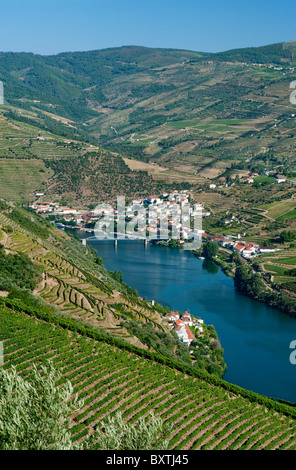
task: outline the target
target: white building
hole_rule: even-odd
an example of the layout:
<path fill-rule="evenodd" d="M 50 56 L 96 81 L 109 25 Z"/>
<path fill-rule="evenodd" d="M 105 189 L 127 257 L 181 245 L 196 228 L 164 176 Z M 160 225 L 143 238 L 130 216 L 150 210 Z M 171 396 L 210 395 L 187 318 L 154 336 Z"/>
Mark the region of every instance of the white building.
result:
<path fill-rule="evenodd" d="M 259 250 L 259 252 L 263 254 L 264 253 L 271 253 L 277 251 L 275 248 L 271 247 L 260 247 Z"/>
<path fill-rule="evenodd" d="M 178 336 L 181 341 L 188 345 L 190 345 L 193 340 L 195 340 L 195 336 L 194 335 L 187 324 L 185 324 L 182 320 L 178 319 L 180 320 L 176 320 L 174 328 L 174 330 Z"/>

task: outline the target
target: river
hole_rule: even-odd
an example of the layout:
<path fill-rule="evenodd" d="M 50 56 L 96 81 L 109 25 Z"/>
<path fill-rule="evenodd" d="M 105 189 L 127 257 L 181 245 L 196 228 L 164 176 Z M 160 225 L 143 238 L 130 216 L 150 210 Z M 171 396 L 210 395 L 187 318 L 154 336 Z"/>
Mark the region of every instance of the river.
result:
<path fill-rule="evenodd" d="M 228 368 L 223 378 L 232 383 L 276 399 L 280 398 L 289 401 L 296 402 L 296 365 L 291 364 L 289 358 L 292 351 L 289 347 L 291 341 L 296 339 L 296 319 L 244 296 L 235 289 L 233 279 L 228 277 L 218 268 L 216 272 L 204 268 L 204 263 L 189 251 L 149 245 L 145 248 L 143 242 L 135 241 L 119 241 L 116 249 L 112 241 L 99 241 L 91 238 L 86 242 L 94 247 L 102 258 L 107 269 L 122 271 L 124 282 L 137 289 L 139 295 L 149 300 L 153 299 L 163 305 L 167 305 L 173 310 L 190 310 L 191 315 L 196 315 L 204 319 L 205 323 L 214 325 L 224 351 L 224 358 Z M 87 238 L 91 235 L 78 231 L 74 232 L 81 238 Z"/>

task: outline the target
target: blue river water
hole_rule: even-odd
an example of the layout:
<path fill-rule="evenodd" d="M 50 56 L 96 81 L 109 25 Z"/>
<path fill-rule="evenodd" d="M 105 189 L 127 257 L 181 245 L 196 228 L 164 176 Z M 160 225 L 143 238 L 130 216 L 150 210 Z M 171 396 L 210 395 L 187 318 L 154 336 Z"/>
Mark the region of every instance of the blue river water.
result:
<path fill-rule="evenodd" d="M 205 269 L 204 262 L 193 255 L 190 251 L 154 246 L 149 244 L 145 249 L 143 242 L 135 241 L 119 241 L 116 249 L 112 241 L 98 241 L 91 238 L 86 242 L 94 247 L 102 258 L 107 269 L 122 271 L 124 282 L 137 289 L 139 295 L 149 300 L 153 299 L 163 305 L 167 305 L 173 310 L 190 310 L 191 315 L 196 315 L 204 319 L 205 323 L 214 325 L 224 351 L 224 358 L 228 368 L 223 378 L 232 383 L 276 399 L 280 398 L 296 403 L 296 366 L 290 363 L 290 342 L 296 338 L 296 319 L 280 311 L 270 308 L 239 293 L 234 286 L 233 279 L 226 276 L 220 269 L 216 271 Z M 88 238 L 90 235 L 77 231 L 76 234 L 81 238 Z"/>

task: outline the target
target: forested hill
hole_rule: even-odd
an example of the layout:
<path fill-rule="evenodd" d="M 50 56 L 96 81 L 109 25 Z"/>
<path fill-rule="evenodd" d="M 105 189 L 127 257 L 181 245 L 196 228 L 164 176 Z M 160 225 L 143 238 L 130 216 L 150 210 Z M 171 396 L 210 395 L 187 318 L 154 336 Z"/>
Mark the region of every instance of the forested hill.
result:
<path fill-rule="evenodd" d="M 294 106 L 289 102 L 290 84 L 295 78 L 295 42 L 240 49 L 217 53 L 212 53 L 130 46 L 83 52 L 67 52 L 51 56 L 43 56 L 30 53 L 0 53 L 0 79 L 4 84 L 6 106 L 11 118 L 22 120 L 67 137 L 97 145 L 109 146 L 109 150 L 148 162 L 151 158 L 175 169 L 174 158 L 186 165 L 194 163 L 200 168 L 199 159 L 205 160 L 214 146 L 220 159 L 228 156 L 232 161 L 244 154 L 252 157 L 274 147 L 277 153 L 290 156 L 290 132 L 295 126 L 287 126 L 286 120 L 294 111 Z"/>
<path fill-rule="evenodd" d="M 31 53 L 0 53 L 0 79 L 5 83 L 5 96 L 8 104 L 19 104 L 19 100 L 25 99 L 30 101 L 37 100 L 48 106 L 50 104 L 59 106 L 62 115 L 71 118 L 80 122 L 98 115 L 97 111 L 92 108 L 91 104 L 98 105 L 106 103 L 109 99 L 104 93 L 103 88 L 119 76 L 130 76 L 156 67 L 169 66 L 173 64 L 180 64 L 189 59 L 201 57 L 201 54 L 184 51 L 174 51 L 131 46 L 119 48 L 85 52 L 69 52 L 51 56 L 43 56 Z M 35 102 L 36 107 L 40 107 L 40 103 Z"/>
<path fill-rule="evenodd" d="M 253 48 L 237 49 L 215 54 L 168 49 L 156 49 L 133 46 L 83 52 L 67 52 L 51 56 L 43 56 L 31 53 L 0 53 L 0 80 L 4 81 L 6 102 L 13 105 L 32 106 L 42 109 L 53 108 L 59 114 L 80 123 L 97 117 L 101 110 L 96 109 L 101 106 L 114 109 L 128 108 L 145 97 L 156 96 L 163 93 L 174 90 L 175 86 L 186 82 L 192 87 L 200 82 L 200 70 L 198 64 L 203 66 L 209 61 L 219 65 L 220 61 L 280 64 L 294 62 L 295 42 Z M 125 101 L 115 100 L 112 96 L 112 89 L 120 87 L 120 97 Z"/>

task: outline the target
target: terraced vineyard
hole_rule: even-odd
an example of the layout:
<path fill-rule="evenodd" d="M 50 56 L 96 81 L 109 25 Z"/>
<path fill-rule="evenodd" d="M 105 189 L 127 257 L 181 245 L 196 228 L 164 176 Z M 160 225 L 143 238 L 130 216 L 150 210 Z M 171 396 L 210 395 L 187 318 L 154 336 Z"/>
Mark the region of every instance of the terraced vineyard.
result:
<path fill-rule="evenodd" d="M 126 348 L 121 341 L 116 342 L 97 338 L 86 329 L 83 336 L 77 331 L 73 320 L 69 330 L 65 325 L 58 326 L 59 320 L 46 321 L 29 311 L 33 317 L 28 316 L 18 304 L 2 300 L 0 308 L 0 340 L 4 343 L 5 369 L 15 365 L 18 371 L 26 377 L 29 373 L 32 362 L 40 364 L 49 359 L 62 373 L 59 385 L 70 379 L 79 398 L 84 400 L 84 405 L 72 419 L 71 430 L 73 441 L 83 441 L 103 418 L 121 410 L 126 421 L 131 422 L 141 416 L 148 416 L 152 410 L 166 423 L 171 424 L 170 449 L 252 449 L 296 449 L 296 441 L 295 410 L 289 407 L 272 401 L 243 390 L 219 380 L 213 380 L 210 375 L 190 372 L 190 367 L 185 373 L 180 367 L 166 364 L 149 353 L 134 347 Z"/>
<path fill-rule="evenodd" d="M 94 325 L 110 329 L 114 334 L 122 336 L 139 345 L 145 347 L 137 338 L 127 332 L 124 328 L 120 327 L 121 317 L 117 308 L 120 304 L 120 312 L 128 312 L 129 317 L 149 323 L 155 328 L 161 330 L 165 328 L 158 312 L 146 302 L 136 298 L 132 299 L 123 293 L 112 288 L 102 277 L 99 273 L 95 275 L 85 271 L 81 267 L 66 259 L 65 254 L 51 243 L 36 237 L 32 238 L 32 234 L 4 214 L 0 214 L 0 224 L 2 228 L 2 242 L 6 248 L 14 252 L 23 253 L 29 256 L 33 262 L 41 266 L 44 272 L 42 280 L 34 292 L 47 302 L 58 307 L 60 311 Z M 6 229 L 10 227 L 11 232 Z"/>
<path fill-rule="evenodd" d="M 34 192 L 35 191 L 43 187 L 43 185 L 53 173 L 50 169 L 46 169 L 42 160 L 34 159 L 27 160 L 23 159 L 6 159 L 0 158 L 0 196 L 12 201 L 20 202 L 25 202 L 32 199 Z"/>
<path fill-rule="evenodd" d="M 34 192 L 45 187 L 45 183 L 53 176 L 53 171 L 45 166 L 45 162 L 49 160 L 71 159 L 83 155 L 85 151 L 91 147 L 73 142 L 64 142 L 63 138 L 50 133 L 25 123 L 21 122 L 16 122 L 4 116 L 0 110 L 0 196 L 8 200 L 15 201 L 19 203 L 30 202 L 34 199 Z"/>
<path fill-rule="evenodd" d="M 77 144 L 74 142 L 64 142 L 63 138 L 45 131 L 23 122 L 16 122 L 6 117 L 0 111 L 0 158 L 34 159 L 58 159 L 74 157 L 83 153 L 88 146 L 81 144 Z"/>
<path fill-rule="evenodd" d="M 70 379 L 79 399 L 84 399 L 83 407 L 71 417 L 71 430 L 73 442 L 85 442 L 102 419 L 121 410 L 125 420 L 132 423 L 139 417 L 146 417 L 152 411 L 171 427 L 169 447 L 176 450 L 223 449 L 296 449 L 296 412 L 295 408 L 240 388 L 183 361 L 176 355 L 168 355 L 148 346 L 121 325 L 122 314 L 142 324 L 147 323 L 153 327 L 153 331 L 166 331 L 167 327 L 157 309 L 138 297 L 129 295 L 114 284 L 105 269 L 97 269 L 94 264 L 88 264 L 87 252 L 90 248 L 72 242 L 66 234 L 23 211 L 6 206 L 6 210 L 0 213 L 0 241 L 7 253 L 25 254 L 43 269 L 42 279 L 33 292 L 48 303 L 41 304 L 30 301 L 23 303 L 23 297 L 11 296 L 0 298 L 0 339 L 4 346 L 4 367 L 9 369 L 14 365 L 19 373 L 26 377 L 29 373 L 33 363 L 40 365 L 50 359 L 62 374 L 59 385 Z"/>

